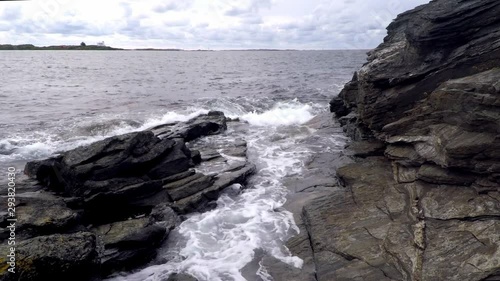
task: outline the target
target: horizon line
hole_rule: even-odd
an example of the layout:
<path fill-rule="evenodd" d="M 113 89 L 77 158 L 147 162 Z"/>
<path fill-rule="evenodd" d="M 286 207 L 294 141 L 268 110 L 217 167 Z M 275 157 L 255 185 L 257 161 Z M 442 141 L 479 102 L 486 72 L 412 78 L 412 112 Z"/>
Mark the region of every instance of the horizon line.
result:
<path fill-rule="evenodd" d="M 174 48 L 152 47 L 131 47 L 133 48 L 114 47 L 106 45 L 104 46 L 100 46 L 96 44 L 89 44 L 83 47 L 100 47 L 111 48 L 114 50 L 118 50 L 131 51 L 135 50 L 152 51 L 352 51 L 360 50 L 359 51 L 374 49 L 372 48 L 359 48 L 347 49 L 343 48 L 335 49 L 334 48 L 330 49 L 325 48 L 319 49 L 311 49 L 289 48 L 233 48 L 235 49 L 218 48 L 214 49 L 210 48 L 203 49 L 199 48 Z M 11 46 L 18 46 L 29 45 L 33 46 L 37 48 L 60 47 L 81 47 L 83 46 L 77 45 L 62 44 L 56 45 L 37 45 L 29 43 L 17 44 L 4 43 L 0 43 L 0 46 L 10 45 Z"/>

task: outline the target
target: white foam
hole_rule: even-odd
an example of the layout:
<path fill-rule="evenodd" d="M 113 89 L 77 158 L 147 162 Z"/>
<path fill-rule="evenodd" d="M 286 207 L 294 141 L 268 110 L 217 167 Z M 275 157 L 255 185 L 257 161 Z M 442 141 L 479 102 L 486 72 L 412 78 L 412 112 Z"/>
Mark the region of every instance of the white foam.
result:
<path fill-rule="evenodd" d="M 246 113 L 239 118 L 248 122 L 252 125 L 259 126 L 284 126 L 298 124 L 303 124 L 312 119 L 314 116 L 312 112 L 314 107 L 308 104 L 303 104 L 298 102 L 295 100 L 291 102 L 281 102 L 277 103 L 274 107 L 269 110 L 265 111 L 261 113 L 256 112 Z"/>

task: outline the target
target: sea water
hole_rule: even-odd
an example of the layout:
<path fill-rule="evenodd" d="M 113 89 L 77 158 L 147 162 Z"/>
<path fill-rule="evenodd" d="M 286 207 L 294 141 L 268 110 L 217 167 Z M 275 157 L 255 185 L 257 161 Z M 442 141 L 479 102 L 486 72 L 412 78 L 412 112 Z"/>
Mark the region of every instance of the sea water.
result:
<path fill-rule="evenodd" d="M 67 51 L 0 51 L 1 96 L 0 113 L 0 170 L 14 165 L 20 172 L 27 161 L 46 158 L 67 150 L 115 135 L 142 130 L 161 124 L 187 120 L 211 110 L 222 110 L 226 116 L 239 119 L 245 126 L 230 126 L 227 132 L 199 140 L 226 142 L 242 139 L 248 143 L 248 159 L 257 166 L 257 170 L 245 187 L 234 185 L 217 200 L 217 207 L 209 212 L 192 214 L 172 232 L 153 263 L 137 271 L 117 275 L 111 280 L 165 280 L 172 273 L 187 273 L 201 280 L 246 280 L 241 270 L 254 259 L 256 251 L 262 251 L 292 266 L 301 267 L 303 261 L 290 253 L 283 243 L 299 231 L 290 212 L 282 208 L 288 191 L 283 184 L 285 178 L 299 175 L 304 168 L 304 161 L 313 153 L 318 153 L 317 145 L 304 141 L 314 135 L 316 130 L 307 124 L 315 116 L 328 110 L 328 103 L 365 59 L 365 51 L 231 51 L 209 52 Z M 329 145 L 342 147 L 342 137 L 331 135 Z M 256 271 L 260 280 L 271 280 L 263 266 Z"/>

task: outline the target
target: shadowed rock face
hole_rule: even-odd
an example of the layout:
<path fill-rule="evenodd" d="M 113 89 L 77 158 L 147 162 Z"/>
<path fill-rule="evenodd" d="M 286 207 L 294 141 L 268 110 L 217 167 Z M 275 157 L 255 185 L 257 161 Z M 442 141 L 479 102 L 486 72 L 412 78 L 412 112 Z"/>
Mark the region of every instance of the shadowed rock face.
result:
<path fill-rule="evenodd" d="M 169 232 L 181 222 L 179 215 L 195 211 L 203 211 L 214 206 L 213 202 L 225 188 L 233 184 L 243 184 L 248 176 L 254 172 L 255 166 L 246 160 L 246 142 L 223 143 L 216 147 L 199 146 L 194 154 L 185 144 L 204 136 L 221 133 L 227 128 L 225 116 L 220 112 L 212 112 L 181 123 L 164 125 L 149 130 L 112 137 L 65 152 L 55 158 L 29 162 L 24 171 L 32 180 L 20 181 L 16 199 L 16 250 L 18 254 L 17 275 L 8 274 L 6 266 L 0 268 L 0 280 L 50 280 L 95 280 L 120 270 L 130 270 L 151 260 Z M 230 155 L 239 156 L 241 161 L 222 170 L 217 167 L 226 160 L 219 154 L 217 161 L 210 158 L 210 151 L 216 148 Z M 0 241 L 6 246 L 10 233 L 8 215 L 5 204 L 0 209 Z M 214 167 L 214 173 L 205 175 L 192 169 L 195 163 Z M 194 280 L 187 276 L 179 275 L 172 280 Z M 8 248 L 2 247 L 2 253 L 8 253 Z M 6 258 L 0 258 L 4 265 Z"/>
<path fill-rule="evenodd" d="M 344 116 L 352 110 L 358 115 L 359 123 L 378 133 L 384 126 L 400 119 L 406 115 L 406 111 L 413 108 L 417 102 L 425 99 L 443 83 L 451 79 L 461 78 L 489 70 L 500 65 L 500 22 L 498 18 L 500 3 L 494 0 L 474 1 L 460 1 L 438 0 L 402 14 L 388 27 L 388 35 L 382 44 L 368 54 L 368 61 L 332 103 L 332 109 Z M 344 105 L 348 110 L 342 109 L 339 103 Z"/>
<path fill-rule="evenodd" d="M 368 61 L 331 103 L 331 111 L 336 113 L 347 134 L 356 141 L 349 146 L 354 150 L 355 162 L 339 169 L 337 174 L 344 186 L 327 197 L 317 199 L 304 207 L 303 216 L 314 254 L 317 280 L 500 280 L 500 107 L 500 2 L 492 0 L 474 1 L 437 0 L 402 14 L 388 27 L 388 35 L 380 46 L 369 53 Z"/>

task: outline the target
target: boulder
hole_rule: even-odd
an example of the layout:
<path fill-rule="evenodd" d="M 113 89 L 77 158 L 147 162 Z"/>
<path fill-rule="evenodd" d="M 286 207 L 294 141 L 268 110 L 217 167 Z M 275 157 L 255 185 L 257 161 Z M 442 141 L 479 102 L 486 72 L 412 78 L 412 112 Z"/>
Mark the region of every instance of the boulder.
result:
<path fill-rule="evenodd" d="M 87 197 L 103 191 L 109 186 L 109 180 L 114 181 L 110 188 L 120 188 L 126 185 L 136 184 L 144 180 L 140 178 L 151 179 L 160 179 L 188 170 L 192 165 L 190 152 L 185 146 L 182 139 L 159 139 L 150 131 L 144 131 L 112 137 L 64 153 L 59 157 L 47 160 L 30 162 L 26 165 L 25 172 L 28 176 L 36 178 L 46 185 L 58 191 L 63 191 L 70 196 L 80 196 Z"/>
<path fill-rule="evenodd" d="M 96 244 L 96 238 L 94 234 L 87 232 L 80 232 L 72 234 L 57 234 L 45 236 L 40 236 L 22 241 L 16 244 L 16 274 L 6 272 L 7 268 L 3 266 L 0 270 L 0 279 L 8 281 L 11 280 L 34 281 L 41 280 L 76 280 L 80 281 L 95 280 L 99 277 L 100 264 Z M 6 253 L 9 246 L 5 245 L 1 247 L 1 253 Z M 4 266 L 6 263 L 6 257 L 3 254 L 0 261 Z"/>
<path fill-rule="evenodd" d="M 156 224 L 150 224 L 149 218 L 132 219 L 98 226 L 92 229 L 96 234 L 101 242 L 104 249 L 100 256 L 101 257 L 102 271 L 105 275 L 118 270 L 124 270 L 133 268 L 143 264 L 155 257 L 157 248 L 165 238 L 166 233 L 166 228 Z"/>
<path fill-rule="evenodd" d="M 46 192 L 40 191 L 38 192 L 31 192 L 21 193 L 16 195 L 16 207 L 15 205 L 17 223 L 16 224 L 16 235 L 17 239 L 24 239 L 31 238 L 35 236 L 46 235 L 74 230 L 79 228 L 81 217 L 81 212 L 76 211 L 68 207 L 73 201 L 55 196 Z M 9 224 L 9 216 L 5 215 L 0 223 L 2 230 L 0 233 L 1 240 L 8 238 L 9 232 L 6 228 Z M 6 204 L 1 211 L 7 213 Z"/>
<path fill-rule="evenodd" d="M 62 180 L 59 174 L 61 157 L 57 157 L 48 159 L 36 161 L 30 161 L 25 165 L 24 172 L 29 178 L 37 180 L 41 184 L 51 189 L 58 191 L 63 191 Z"/>
<path fill-rule="evenodd" d="M 180 177 L 192 167 L 191 153 L 182 139 L 159 139 L 150 131 L 143 131 L 112 137 L 63 153 L 60 157 L 27 163 L 25 170 L 26 174 L 39 180 L 43 184 L 56 191 L 62 192 L 67 196 L 83 198 L 84 223 L 107 223 L 118 220 L 122 220 L 134 215 L 148 213 L 157 204 L 171 200 L 168 194 L 161 193 L 164 183 Z M 157 198 L 157 201 L 147 202 L 151 197 Z"/>

